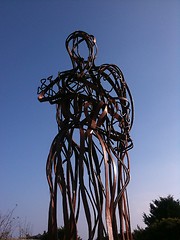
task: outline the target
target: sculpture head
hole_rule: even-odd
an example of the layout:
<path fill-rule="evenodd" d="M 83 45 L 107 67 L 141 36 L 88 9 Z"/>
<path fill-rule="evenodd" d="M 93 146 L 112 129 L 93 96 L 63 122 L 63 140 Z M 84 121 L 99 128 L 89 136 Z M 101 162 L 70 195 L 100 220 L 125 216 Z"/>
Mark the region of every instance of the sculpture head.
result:
<path fill-rule="evenodd" d="M 73 66 L 73 68 L 78 68 L 81 70 L 89 69 L 93 66 L 94 62 L 97 52 L 96 40 L 94 36 L 82 31 L 76 31 L 71 34 L 70 34 L 66 40 L 66 48 L 70 56 Z"/>

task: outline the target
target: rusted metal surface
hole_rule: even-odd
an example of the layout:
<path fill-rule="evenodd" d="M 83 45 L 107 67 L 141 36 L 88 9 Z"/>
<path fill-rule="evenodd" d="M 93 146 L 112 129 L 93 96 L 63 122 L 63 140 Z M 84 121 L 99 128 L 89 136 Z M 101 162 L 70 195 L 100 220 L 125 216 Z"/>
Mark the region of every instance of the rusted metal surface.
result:
<path fill-rule="evenodd" d="M 116 65 L 110 64 L 104 64 L 97 67 L 94 62 L 97 51 L 96 40 L 93 36 L 81 31 L 76 31 L 70 35 L 66 40 L 66 47 L 71 59 L 73 67 L 71 70 L 60 72 L 56 78 L 51 77 L 41 80 L 41 85 L 38 90 L 38 98 L 40 102 L 48 102 L 51 104 L 56 104 L 56 116 L 58 127 L 58 132 L 52 143 L 47 161 L 46 170 L 50 193 L 49 218 L 49 223 L 48 228 L 50 239 L 54 240 L 57 239 L 57 193 L 59 188 L 62 204 L 62 214 L 66 233 L 65 240 L 77 239 L 78 233 L 78 222 L 80 214 L 83 210 L 85 217 L 83 227 L 87 225 L 87 239 L 102 239 L 107 236 L 110 240 L 117 239 L 128 240 L 132 239 L 131 235 L 130 218 L 127 194 L 126 188 L 130 180 L 130 163 L 128 154 L 128 150 L 132 148 L 133 144 L 129 134 L 133 123 L 133 103 L 131 94 L 121 71 Z"/>

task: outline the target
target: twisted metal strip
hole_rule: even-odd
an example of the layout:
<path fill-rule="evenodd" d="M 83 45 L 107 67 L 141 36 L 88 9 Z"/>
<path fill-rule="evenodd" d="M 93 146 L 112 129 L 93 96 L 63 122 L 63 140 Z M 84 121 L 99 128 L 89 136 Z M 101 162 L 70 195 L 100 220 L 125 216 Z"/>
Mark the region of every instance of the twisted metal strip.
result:
<path fill-rule="evenodd" d="M 94 61 L 97 50 L 94 37 L 84 32 L 76 31 L 67 38 L 66 42 L 66 46 L 73 64 L 73 69 L 59 73 L 58 77 L 52 81 L 52 76 L 47 79 L 41 79 L 41 85 L 38 89 L 39 101 L 43 102 L 47 101 L 52 104 L 56 104 L 56 117 L 59 131 L 52 143 L 47 161 L 46 170 L 50 193 L 49 220 L 48 230 L 49 234 L 49 239 L 57 239 L 57 188 L 59 187 L 61 194 L 61 198 L 63 210 L 62 213 L 64 224 L 66 230 L 65 239 L 77 239 L 78 233 L 78 224 L 80 212 L 84 212 L 87 224 L 87 238 L 91 240 L 96 238 L 100 240 L 107 236 L 111 240 L 115 239 L 132 240 L 131 233 L 130 218 L 127 194 L 126 188 L 130 180 L 130 162 L 127 151 L 133 147 L 133 144 L 129 134 L 132 127 L 134 115 L 132 96 L 121 71 L 116 65 L 110 64 L 104 64 L 100 66 L 95 66 Z M 90 55 L 86 59 L 80 55 L 80 45 L 85 41 Z"/>

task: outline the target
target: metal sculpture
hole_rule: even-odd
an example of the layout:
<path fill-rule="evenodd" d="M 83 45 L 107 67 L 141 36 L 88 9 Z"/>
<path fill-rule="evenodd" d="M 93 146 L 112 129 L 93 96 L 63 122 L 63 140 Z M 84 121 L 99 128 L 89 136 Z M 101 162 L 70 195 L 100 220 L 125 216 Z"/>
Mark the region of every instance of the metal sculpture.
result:
<path fill-rule="evenodd" d="M 93 36 L 81 31 L 74 31 L 66 40 L 66 47 L 71 59 L 73 67 L 71 70 L 60 72 L 57 78 L 53 80 L 52 76 L 46 79 L 41 79 L 41 87 L 38 88 L 38 98 L 41 103 L 47 101 L 51 104 L 56 104 L 56 116 L 58 127 L 58 132 L 52 143 L 47 161 L 46 170 L 50 193 L 49 217 L 48 228 L 50 239 L 54 240 L 57 239 L 57 190 L 60 188 L 63 213 L 62 214 L 64 222 L 66 240 L 77 239 L 78 233 L 78 223 L 80 212 L 84 212 L 87 225 L 88 240 L 96 239 L 100 240 L 106 238 L 111 240 L 115 239 L 132 240 L 131 233 L 128 201 L 126 188 L 130 179 L 130 171 L 128 151 L 133 145 L 129 133 L 133 123 L 133 103 L 131 94 L 121 71 L 116 65 L 110 64 L 104 64 L 100 66 L 96 66 L 94 62 L 97 52 L 96 40 Z"/>

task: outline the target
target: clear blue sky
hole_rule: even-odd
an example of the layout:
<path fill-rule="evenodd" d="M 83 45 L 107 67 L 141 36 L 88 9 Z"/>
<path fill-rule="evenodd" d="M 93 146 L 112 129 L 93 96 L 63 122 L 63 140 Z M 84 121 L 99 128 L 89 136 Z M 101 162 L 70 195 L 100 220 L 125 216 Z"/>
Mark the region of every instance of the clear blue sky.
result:
<path fill-rule="evenodd" d="M 153 199 L 171 194 L 180 199 L 180 79 L 180 0 L 153 0 L 149 1 L 139 0 L 94 0 L 90 1 L 84 0 L 0 0 L 0 6 L 0 125 L 0 211 L 5 212 L 18 204 L 15 214 L 22 218 L 26 218 L 33 226 L 33 234 L 47 230 L 47 213 L 49 201 L 49 192 L 45 174 L 45 164 L 50 145 L 57 131 L 55 116 L 55 106 L 39 103 L 36 94 L 41 78 L 51 75 L 57 76 L 58 71 L 62 71 L 71 68 L 71 63 L 65 48 L 65 39 L 72 32 L 76 30 L 86 31 L 96 37 L 99 50 L 96 64 L 113 63 L 119 66 L 123 72 L 133 95 L 135 104 L 135 122 L 131 133 L 134 143 L 134 149 L 130 151 L 131 163 L 131 182 L 128 187 L 132 225 L 134 229 L 137 224 L 143 227 L 142 212 L 148 212 L 149 204 Z M 82 235 L 84 234 L 82 221 Z"/>

